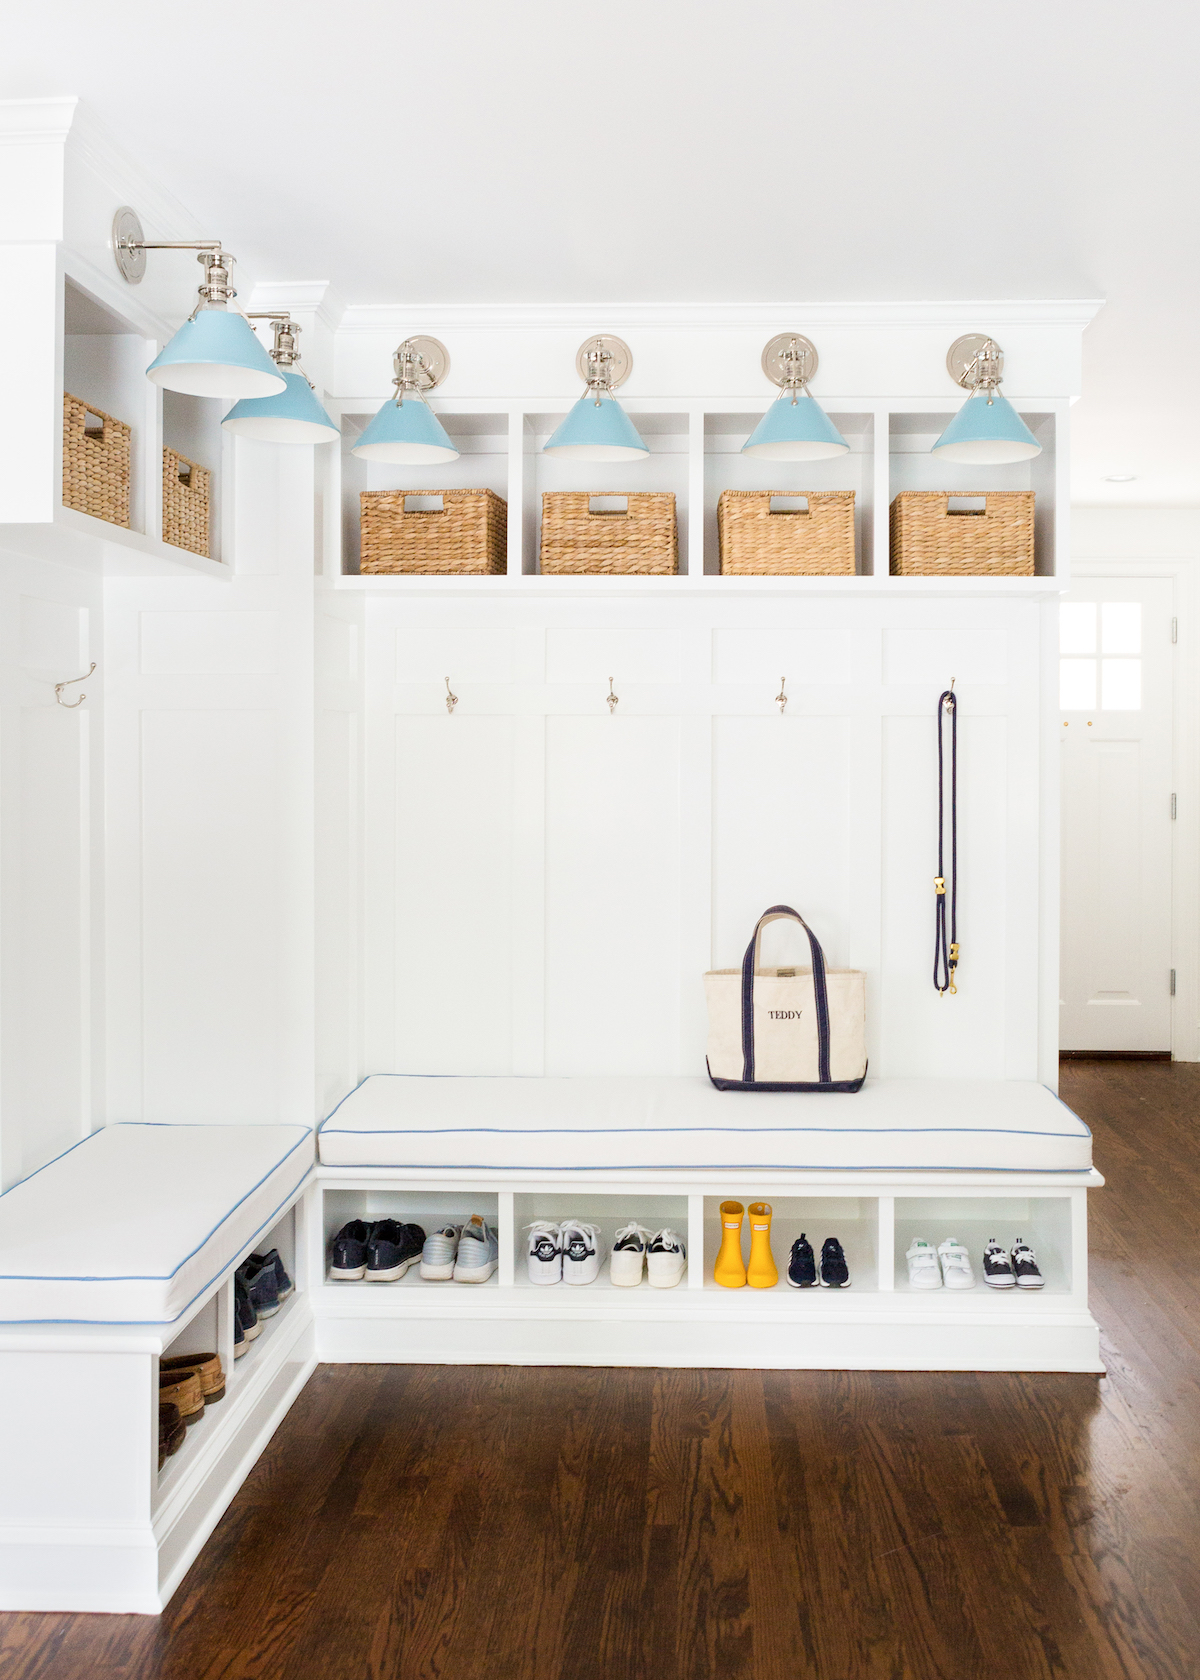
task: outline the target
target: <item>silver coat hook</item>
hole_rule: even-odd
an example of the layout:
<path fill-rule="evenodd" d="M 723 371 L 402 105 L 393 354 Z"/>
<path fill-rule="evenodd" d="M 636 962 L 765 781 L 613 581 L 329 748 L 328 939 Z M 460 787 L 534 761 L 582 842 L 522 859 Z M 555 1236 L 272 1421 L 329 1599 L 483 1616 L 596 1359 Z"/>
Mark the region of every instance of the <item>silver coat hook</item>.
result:
<path fill-rule="evenodd" d="M 775 698 L 775 702 L 779 705 L 782 716 L 784 712 L 788 701 L 786 693 L 786 676 L 781 679 L 781 689 L 779 693 Z"/>
<path fill-rule="evenodd" d="M 450 687 L 449 677 L 445 677 L 446 691 L 446 699 L 445 701 L 447 712 L 452 715 L 454 709 L 458 702 L 458 696 L 453 693 Z"/>
<path fill-rule="evenodd" d="M 615 707 L 619 704 L 619 698 L 613 690 L 613 679 L 610 675 L 610 688 L 606 699 L 611 716 L 615 711 Z"/>
<path fill-rule="evenodd" d="M 81 692 L 78 698 L 73 703 L 63 700 L 63 692 L 66 687 L 85 680 L 91 676 L 97 668 L 96 662 L 92 661 L 87 672 L 75 679 L 67 679 L 55 685 L 55 702 L 66 709 L 77 709 L 87 697 L 85 692 Z"/>

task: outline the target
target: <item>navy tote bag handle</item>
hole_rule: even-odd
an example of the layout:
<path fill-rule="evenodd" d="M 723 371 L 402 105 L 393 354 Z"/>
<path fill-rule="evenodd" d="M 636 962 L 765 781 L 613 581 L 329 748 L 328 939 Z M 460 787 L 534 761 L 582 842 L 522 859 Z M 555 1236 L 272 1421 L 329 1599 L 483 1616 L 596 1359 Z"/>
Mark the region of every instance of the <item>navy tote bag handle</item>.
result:
<path fill-rule="evenodd" d="M 793 919 L 804 929 L 810 945 L 818 1043 L 818 1077 L 822 1084 L 830 1084 L 830 1030 L 824 954 L 819 941 L 797 911 L 787 905 L 777 905 L 768 909 L 759 919 L 743 960 L 741 997 L 742 1017 L 743 1081 L 750 1085 L 755 1079 L 753 993 L 755 973 L 758 966 L 758 950 L 762 929 L 771 922 L 780 919 Z"/>

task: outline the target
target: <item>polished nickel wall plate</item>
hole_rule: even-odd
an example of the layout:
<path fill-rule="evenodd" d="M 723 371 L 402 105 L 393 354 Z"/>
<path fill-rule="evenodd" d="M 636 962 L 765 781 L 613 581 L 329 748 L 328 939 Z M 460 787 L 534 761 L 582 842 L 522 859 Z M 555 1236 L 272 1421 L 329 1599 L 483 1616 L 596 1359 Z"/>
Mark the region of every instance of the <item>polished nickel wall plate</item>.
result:
<path fill-rule="evenodd" d="M 946 363 L 949 374 L 956 383 L 964 388 L 973 386 L 976 361 L 985 346 L 994 342 L 987 334 L 969 334 L 960 337 L 952 344 L 947 354 Z M 997 380 L 1003 370 L 1003 356 L 996 345 Z"/>
<path fill-rule="evenodd" d="M 632 372 L 633 358 L 628 345 L 620 338 L 610 334 L 597 334 L 586 340 L 577 353 L 576 368 L 580 380 L 587 384 L 590 378 L 589 357 L 598 349 L 607 356 L 607 388 L 614 390 L 624 383 Z"/>
<path fill-rule="evenodd" d="M 431 390 L 443 382 L 450 370 L 450 358 L 445 346 L 438 339 L 425 335 L 416 335 L 405 340 L 396 353 L 397 358 L 406 350 L 412 359 L 419 358 L 419 365 L 415 372 L 413 387 L 421 391 Z M 413 361 L 405 358 L 411 371 Z"/>
<path fill-rule="evenodd" d="M 131 207 L 123 206 L 115 212 L 112 227 L 112 242 L 115 261 L 122 276 L 128 283 L 136 284 L 142 280 L 146 267 L 146 253 L 144 249 L 138 248 L 144 240 L 144 233 L 138 215 Z"/>
<path fill-rule="evenodd" d="M 818 354 L 811 340 L 799 333 L 783 333 L 771 338 L 762 352 L 761 365 L 764 373 L 770 381 L 783 388 L 798 382 L 805 383 L 815 375 L 819 364 Z"/>

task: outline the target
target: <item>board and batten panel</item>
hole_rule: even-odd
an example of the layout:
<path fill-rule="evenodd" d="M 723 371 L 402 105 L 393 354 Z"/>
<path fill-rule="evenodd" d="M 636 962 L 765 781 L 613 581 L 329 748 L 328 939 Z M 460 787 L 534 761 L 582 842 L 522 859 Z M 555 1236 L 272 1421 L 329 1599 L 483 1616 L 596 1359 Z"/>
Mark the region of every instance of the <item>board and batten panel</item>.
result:
<path fill-rule="evenodd" d="M 403 1073 L 501 1075 L 512 1072 L 512 893 L 514 728 L 511 716 L 452 715 L 440 713 L 396 717 L 394 745 L 395 1071 Z"/>
<path fill-rule="evenodd" d="M 276 1078 L 281 1026 L 279 975 L 281 834 L 277 719 L 272 710 L 152 710 L 141 713 L 142 919 L 142 984 L 144 1113 L 158 1121 L 256 1121 L 275 1117 L 280 1106 Z"/>
<path fill-rule="evenodd" d="M 681 729 L 676 717 L 555 715 L 546 719 L 545 902 L 545 1074 L 669 1074 L 681 1072 L 679 963 L 681 855 L 680 790 Z"/>

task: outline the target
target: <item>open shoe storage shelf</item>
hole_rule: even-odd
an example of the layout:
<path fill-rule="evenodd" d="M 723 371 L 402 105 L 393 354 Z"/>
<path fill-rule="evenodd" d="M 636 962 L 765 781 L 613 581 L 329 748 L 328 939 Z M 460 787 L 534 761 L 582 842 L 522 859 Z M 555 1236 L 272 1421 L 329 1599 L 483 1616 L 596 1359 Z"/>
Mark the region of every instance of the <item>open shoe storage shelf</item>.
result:
<path fill-rule="evenodd" d="M 620 395 L 651 454 L 634 465 L 580 462 L 543 455 L 542 448 L 571 405 L 571 397 L 533 409 L 506 403 L 432 398 L 429 402 L 461 453 L 440 469 L 359 461 L 350 451 L 384 397 L 327 404 L 344 429 L 341 447 L 324 451 L 317 470 L 327 476 L 326 574 L 344 587 L 386 592 L 439 589 L 510 593 L 515 581 L 538 576 L 535 592 L 701 588 L 837 592 L 881 586 L 894 591 L 997 590 L 1001 593 L 1063 587 L 1068 463 L 1056 444 L 1069 406 L 1060 397 L 1015 402 L 1043 446 L 1041 455 L 1018 465 L 982 468 L 941 461 L 928 453 L 958 405 L 931 397 L 882 401 L 821 395 L 822 404 L 851 447 L 849 455 L 811 463 L 762 461 L 739 453 L 767 405 L 736 398 L 677 403 Z M 468 577 L 358 575 L 360 492 L 376 490 L 435 491 L 487 487 L 508 504 L 507 575 Z M 1035 578 L 902 578 L 889 576 L 889 508 L 897 492 L 917 490 L 972 495 L 991 490 L 1034 490 L 1036 497 Z M 716 503 L 724 489 L 785 494 L 854 490 L 856 575 L 843 577 L 753 578 L 720 575 Z M 679 574 L 674 577 L 539 577 L 542 492 L 569 490 L 609 496 L 640 490 L 674 493 L 679 536 Z"/>
<path fill-rule="evenodd" d="M 988 1173 L 869 1175 L 865 1184 L 826 1174 L 758 1177 L 648 1174 L 622 1181 L 513 1179 L 405 1177 L 380 1169 L 318 1169 L 310 1197 L 308 1273 L 313 1279 L 318 1358 L 329 1361 L 473 1362 L 961 1369 L 1100 1369 L 1095 1326 L 1087 1310 L 1086 1189 L 1075 1175 L 1037 1175 L 999 1183 Z M 333 1236 L 347 1220 L 392 1217 L 431 1230 L 474 1213 L 497 1225 L 500 1245 L 498 1270 L 484 1285 L 421 1280 L 417 1264 L 397 1283 L 329 1279 L 328 1256 Z M 634 1218 L 653 1230 L 669 1224 L 688 1242 L 689 1269 L 674 1289 L 613 1287 L 606 1264 L 593 1285 L 533 1285 L 525 1267 L 526 1228 L 532 1220 L 572 1217 L 598 1224 L 609 1246 L 617 1227 Z M 769 1200 L 773 1208 L 772 1248 L 781 1278 L 773 1290 L 725 1289 L 713 1281 L 722 1199 Z M 969 1246 L 978 1281 L 973 1291 L 912 1291 L 904 1253 L 915 1235 L 935 1244 L 953 1236 Z M 829 1234 L 842 1241 L 853 1281 L 849 1290 L 795 1289 L 785 1282 L 789 1246 L 803 1230 L 817 1250 Z M 1019 1235 L 1034 1244 L 1045 1280 L 1042 1291 L 996 1291 L 982 1282 L 981 1249 L 993 1235 L 1008 1248 Z"/>

